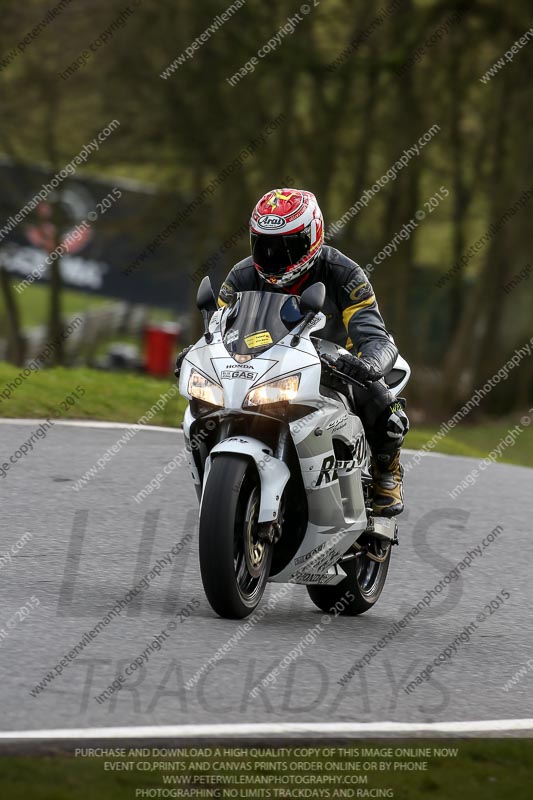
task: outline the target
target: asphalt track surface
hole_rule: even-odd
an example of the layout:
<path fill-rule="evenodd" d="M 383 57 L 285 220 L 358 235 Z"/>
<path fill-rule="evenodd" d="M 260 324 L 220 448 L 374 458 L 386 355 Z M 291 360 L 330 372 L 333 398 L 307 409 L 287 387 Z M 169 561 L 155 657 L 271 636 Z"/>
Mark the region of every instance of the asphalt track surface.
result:
<path fill-rule="evenodd" d="M 197 556 L 197 504 L 186 466 L 180 466 L 140 505 L 132 498 L 183 449 L 182 432 L 141 429 L 80 492 L 72 486 L 125 431 L 111 427 L 77 427 L 58 424 L 0 479 L 0 731 L 120 726 L 271 722 L 438 722 L 448 720 L 493 720 L 531 717 L 533 669 L 526 668 L 516 685 L 506 692 L 503 685 L 533 657 L 530 611 L 533 599 L 530 541 L 533 515 L 532 470 L 495 463 L 484 471 L 476 483 L 453 501 L 448 494 L 478 463 L 472 459 L 426 455 L 406 476 L 407 509 L 400 521 L 400 547 L 395 549 L 384 595 L 373 610 L 357 618 L 336 617 L 327 626 L 302 587 L 294 587 L 188 691 L 183 687 L 234 634 L 240 623 L 216 618 L 203 595 Z M 190 538 L 177 557 L 35 697 L 29 693 L 130 588 L 179 541 Z M 403 627 L 395 624 L 498 526 L 503 528 L 472 562 L 431 599 L 430 605 Z M 408 694 L 403 688 L 480 614 L 485 618 L 467 640 L 418 687 Z M 96 699 L 173 619 L 176 627 L 112 696 L 99 704 Z M 1 462 L 29 438 L 38 423 L 0 423 Z M 282 668 L 274 685 L 252 698 L 249 692 L 299 644 L 314 627 L 316 640 L 303 645 L 300 655 Z M 388 632 L 391 639 L 342 686 L 337 681 Z M 10 562 L 4 556 L 28 532 L 32 535 Z M 490 602 L 504 590 L 511 596 L 491 613 Z M 271 583 L 264 598 L 280 587 Z M 34 605 L 25 618 L 20 608 Z"/>

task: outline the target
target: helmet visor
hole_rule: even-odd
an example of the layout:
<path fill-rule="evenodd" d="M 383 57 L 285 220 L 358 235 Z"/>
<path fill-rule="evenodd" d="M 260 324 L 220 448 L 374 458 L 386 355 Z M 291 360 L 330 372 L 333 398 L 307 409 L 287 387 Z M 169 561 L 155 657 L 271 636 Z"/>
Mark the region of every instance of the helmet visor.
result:
<path fill-rule="evenodd" d="M 282 235 L 261 234 L 251 233 L 251 248 L 253 260 L 264 274 L 273 276 L 285 273 L 288 268 L 296 264 L 309 254 L 311 243 L 310 225 L 305 229 L 297 233 Z"/>

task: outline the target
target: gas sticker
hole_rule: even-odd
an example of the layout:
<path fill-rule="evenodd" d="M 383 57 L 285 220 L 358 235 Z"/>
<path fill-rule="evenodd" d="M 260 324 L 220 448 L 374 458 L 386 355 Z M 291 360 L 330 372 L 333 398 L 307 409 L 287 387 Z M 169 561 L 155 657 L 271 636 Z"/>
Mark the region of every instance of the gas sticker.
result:
<path fill-rule="evenodd" d="M 253 380 L 256 376 L 254 372 L 250 372 L 243 370 L 223 370 L 221 373 L 221 379 L 233 379 L 235 378 L 240 379 Z"/>
<path fill-rule="evenodd" d="M 272 344 L 273 340 L 270 334 L 267 330 L 262 330 L 249 335 L 244 339 L 245 343 L 248 348 L 254 348 L 266 345 L 268 344 Z"/>

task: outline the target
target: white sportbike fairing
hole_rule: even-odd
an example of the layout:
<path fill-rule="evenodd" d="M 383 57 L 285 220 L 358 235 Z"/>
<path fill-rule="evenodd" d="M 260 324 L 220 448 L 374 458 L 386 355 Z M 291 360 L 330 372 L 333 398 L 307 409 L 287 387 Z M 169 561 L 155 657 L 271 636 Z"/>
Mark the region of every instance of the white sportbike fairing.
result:
<path fill-rule="evenodd" d="M 206 335 L 188 352 L 180 371 L 180 393 L 189 399 L 183 425 L 191 472 L 200 502 L 200 559 L 205 591 L 214 609 L 223 616 L 241 617 L 251 612 L 260 600 L 266 581 L 304 584 L 316 589 L 308 591 L 316 604 L 325 609 L 339 593 L 327 589 L 359 582 L 366 606 L 345 613 L 361 613 L 379 598 L 397 529 L 394 520 L 371 517 L 370 454 L 362 424 L 354 408 L 349 386 L 339 392 L 338 381 L 327 382 L 322 359 L 346 352 L 343 348 L 314 336 L 326 323 L 320 310 L 324 287 L 318 283 L 298 298 L 275 293 L 247 292 L 238 294 L 230 307 L 213 311 L 210 283 L 204 279 L 198 301 L 206 322 Z M 387 380 L 396 397 L 409 380 L 410 368 L 400 356 Z M 231 582 L 230 554 L 221 549 L 231 549 L 236 587 L 227 586 L 227 599 L 221 581 Z M 217 558 L 226 577 L 220 579 L 212 559 Z"/>

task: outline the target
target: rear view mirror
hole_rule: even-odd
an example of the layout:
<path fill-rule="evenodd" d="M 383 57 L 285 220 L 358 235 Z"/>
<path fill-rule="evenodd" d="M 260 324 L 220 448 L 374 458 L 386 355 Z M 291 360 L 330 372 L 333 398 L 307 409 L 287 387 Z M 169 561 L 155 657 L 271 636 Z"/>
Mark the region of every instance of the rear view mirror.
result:
<path fill-rule="evenodd" d="M 303 314 L 310 313 L 317 313 L 321 311 L 325 302 L 326 292 L 325 286 L 321 281 L 305 289 L 300 298 L 300 309 Z"/>
<path fill-rule="evenodd" d="M 198 289 L 196 301 L 199 309 L 201 311 L 204 323 L 204 334 L 206 342 L 210 343 L 214 337 L 209 331 L 209 320 L 211 314 L 218 310 L 217 302 L 213 292 L 209 276 L 205 276 L 202 280 Z"/>
<path fill-rule="evenodd" d="M 200 283 L 197 294 L 196 302 L 199 309 L 208 313 L 215 312 L 218 308 L 216 299 L 214 295 L 209 277 L 205 276 Z"/>
<path fill-rule="evenodd" d="M 291 346 L 295 348 L 298 344 L 304 331 L 312 321 L 315 314 L 321 311 L 325 302 L 326 294 L 325 286 L 321 281 L 305 289 L 300 298 L 299 304 L 300 312 L 303 316 L 301 324 L 297 327 L 297 331 L 291 340 Z"/>

